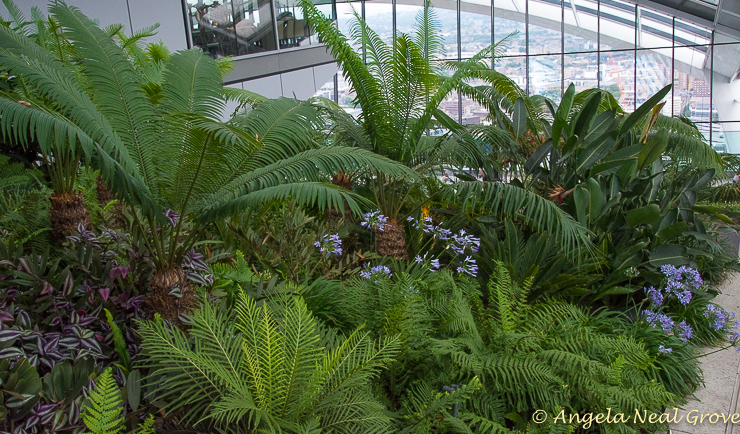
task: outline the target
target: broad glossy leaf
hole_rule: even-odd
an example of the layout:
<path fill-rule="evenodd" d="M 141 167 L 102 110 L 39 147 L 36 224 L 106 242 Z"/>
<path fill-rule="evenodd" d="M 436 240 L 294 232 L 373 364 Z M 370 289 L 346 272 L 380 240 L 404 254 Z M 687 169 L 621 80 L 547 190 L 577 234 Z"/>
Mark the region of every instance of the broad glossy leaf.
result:
<path fill-rule="evenodd" d="M 669 264 L 676 265 L 684 265 L 690 263 L 690 261 L 686 256 L 687 250 L 685 247 L 674 244 L 663 244 L 656 247 L 650 254 L 649 260 L 652 266 L 660 266 Z"/>
<path fill-rule="evenodd" d="M 664 241 L 669 241 L 681 235 L 688 229 L 688 225 L 684 221 L 680 221 L 660 230 L 657 235 Z"/>
<path fill-rule="evenodd" d="M 530 157 L 525 163 L 525 172 L 530 173 L 537 167 L 542 163 L 548 154 L 552 151 L 553 147 L 553 143 L 551 139 L 548 139 L 546 142 L 539 146 L 537 150 Z"/>
<path fill-rule="evenodd" d="M 576 173 L 582 174 L 595 164 L 606 156 L 612 148 L 615 142 L 614 138 L 607 136 L 601 136 L 603 137 L 596 141 L 583 151 L 579 157 L 578 163 L 576 167 Z"/>
<path fill-rule="evenodd" d="M 586 188 L 579 184 L 575 188 L 573 193 L 574 203 L 576 211 L 577 221 L 583 226 L 587 227 L 588 223 L 586 217 L 586 210 L 590 203 L 589 192 Z"/>
<path fill-rule="evenodd" d="M 526 131 L 527 121 L 527 109 L 524 101 L 521 97 L 516 100 L 512 114 L 512 125 L 514 132 L 515 138 L 521 138 Z"/>
<path fill-rule="evenodd" d="M 584 131 L 588 130 L 592 121 L 597 114 L 599 105 L 601 100 L 601 93 L 595 93 L 588 98 L 588 99 L 581 109 L 581 110 L 575 123 L 573 134 L 580 136 L 583 136 Z"/>
<path fill-rule="evenodd" d="M 590 198 L 590 202 L 589 213 L 590 221 L 595 221 L 598 217 L 600 213 L 605 201 L 604 194 L 598 181 L 593 178 L 589 178 L 587 183 L 589 191 Z"/>
<path fill-rule="evenodd" d="M 646 206 L 628 211 L 626 214 L 626 221 L 629 227 L 634 227 L 641 224 L 648 224 L 657 220 L 660 216 L 660 209 L 658 205 L 654 204 L 651 204 Z"/>
<path fill-rule="evenodd" d="M 130 372 L 127 378 L 126 387 L 128 394 L 128 400 L 129 404 L 134 411 L 139 407 L 141 394 L 141 381 L 140 372 L 135 369 Z"/>
<path fill-rule="evenodd" d="M 653 164 L 653 162 L 660 158 L 667 147 L 669 135 L 667 129 L 660 129 L 656 134 L 651 137 L 643 147 L 638 156 L 638 170 L 642 170 Z"/>
<path fill-rule="evenodd" d="M 620 133 L 620 138 L 626 134 L 650 112 L 654 106 L 660 102 L 670 91 L 672 85 L 668 85 L 662 89 L 644 103 L 636 110 L 625 119 L 621 126 Z"/>

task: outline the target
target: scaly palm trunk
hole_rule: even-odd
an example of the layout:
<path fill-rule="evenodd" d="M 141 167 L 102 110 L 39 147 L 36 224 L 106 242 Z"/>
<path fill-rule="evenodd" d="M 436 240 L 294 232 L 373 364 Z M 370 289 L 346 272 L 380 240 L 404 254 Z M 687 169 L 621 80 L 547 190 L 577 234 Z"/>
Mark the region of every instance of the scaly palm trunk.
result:
<path fill-rule="evenodd" d="M 62 192 L 55 192 L 50 198 L 51 205 L 50 218 L 52 229 L 52 236 L 58 240 L 63 240 L 66 235 L 75 231 L 80 223 L 89 230 L 92 226 L 91 218 L 88 211 L 84 205 L 83 193 L 79 191 L 70 193 Z"/>
<path fill-rule="evenodd" d="M 180 315 L 185 314 L 190 314 L 192 309 L 196 307 L 193 286 L 188 282 L 184 272 L 179 266 L 162 270 L 156 270 L 150 284 L 152 288 L 152 293 L 146 297 L 146 303 L 151 314 L 155 313 L 159 313 L 163 319 L 176 323 L 180 322 Z M 169 294 L 177 285 L 180 289 L 181 297 L 179 298 Z"/>
<path fill-rule="evenodd" d="M 110 191 L 102 177 L 98 174 L 96 187 L 98 203 L 102 210 L 108 203 L 117 198 L 116 194 Z M 106 225 L 107 226 L 112 229 L 122 229 L 125 225 L 125 221 L 123 217 L 122 202 L 116 203 L 111 211 L 111 218 L 105 221 Z"/>
<path fill-rule="evenodd" d="M 403 225 L 399 224 L 395 218 L 389 218 L 383 231 L 376 230 L 377 251 L 379 255 L 387 256 L 397 258 L 406 258 L 406 252 L 405 233 Z"/>
<path fill-rule="evenodd" d="M 342 172 L 340 170 L 336 175 L 331 178 L 331 183 L 347 190 L 351 190 L 353 185 L 351 178 Z M 340 220 L 342 217 L 347 218 L 350 216 L 351 211 L 349 206 L 346 200 L 344 200 L 344 217 L 341 212 L 342 211 L 332 208 L 327 212 L 327 220 Z"/>

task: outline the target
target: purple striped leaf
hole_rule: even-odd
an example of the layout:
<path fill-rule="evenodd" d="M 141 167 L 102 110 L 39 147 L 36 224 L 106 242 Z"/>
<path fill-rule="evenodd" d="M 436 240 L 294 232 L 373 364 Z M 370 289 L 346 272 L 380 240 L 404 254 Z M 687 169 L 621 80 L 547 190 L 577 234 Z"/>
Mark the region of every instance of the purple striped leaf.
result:
<path fill-rule="evenodd" d="M 41 293 L 39 294 L 40 296 L 52 294 L 55 288 L 46 281 L 44 281 L 42 287 L 43 289 Z"/>
<path fill-rule="evenodd" d="M 70 295 L 72 292 L 74 284 L 74 279 L 73 279 L 71 271 L 68 270 L 67 275 L 62 286 L 62 292 L 65 297 Z"/>
<path fill-rule="evenodd" d="M 12 347 L 1 350 L 0 351 L 0 359 L 12 358 L 19 357 L 23 357 L 25 354 L 23 350 L 19 348 L 15 347 Z"/>
<path fill-rule="evenodd" d="M 0 344 L 10 343 L 14 341 L 20 337 L 22 333 L 20 331 L 16 330 L 3 330 L 1 331 L 0 332 Z"/>
<path fill-rule="evenodd" d="M 27 258 L 18 258 L 18 262 L 20 263 L 22 268 L 29 274 L 33 274 L 26 259 Z"/>

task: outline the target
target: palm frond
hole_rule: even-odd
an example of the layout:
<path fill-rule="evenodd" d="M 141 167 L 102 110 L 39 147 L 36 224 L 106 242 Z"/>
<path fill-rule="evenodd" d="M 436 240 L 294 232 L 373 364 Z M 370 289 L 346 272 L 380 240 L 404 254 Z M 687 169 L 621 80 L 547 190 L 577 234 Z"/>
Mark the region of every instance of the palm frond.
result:
<path fill-rule="evenodd" d="M 690 162 L 692 166 L 699 168 L 713 168 L 719 172 L 723 170 L 721 155 L 716 151 L 706 142 L 704 137 L 693 122 L 685 118 L 668 117 L 661 114 L 658 117 L 653 126 L 653 130 L 657 131 L 664 127 L 670 132 L 668 148 L 666 150 L 666 154 L 677 161 Z"/>
<path fill-rule="evenodd" d="M 80 55 L 86 76 L 95 87 L 96 91 L 93 96 L 93 101 L 129 150 L 129 154 L 135 161 L 139 172 L 147 185 L 154 186 L 156 177 L 154 172 L 153 153 L 155 147 L 150 143 L 158 143 L 160 132 L 149 120 L 154 117 L 154 108 L 143 90 L 139 77 L 135 72 L 125 53 L 99 28 L 76 8 L 59 3 L 50 7 L 50 11 L 65 29 Z"/>
<path fill-rule="evenodd" d="M 503 218 L 521 219 L 528 224 L 532 225 L 538 230 L 550 232 L 561 243 L 564 251 L 575 252 L 579 249 L 594 255 L 595 249 L 590 239 L 591 232 L 579 224 L 567 213 L 551 202 L 534 193 L 514 185 L 495 182 L 472 182 L 458 183 L 449 186 L 444 192 L 448 200 L 459 200 L 463 207 L 470 206 L 473 211 L 477 209 L 484 212 Z"/>

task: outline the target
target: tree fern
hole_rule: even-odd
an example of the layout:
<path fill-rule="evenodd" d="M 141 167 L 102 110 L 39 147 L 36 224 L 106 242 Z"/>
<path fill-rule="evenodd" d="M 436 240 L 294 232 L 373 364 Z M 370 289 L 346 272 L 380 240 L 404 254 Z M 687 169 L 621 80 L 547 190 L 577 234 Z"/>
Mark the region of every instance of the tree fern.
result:
<path fill-rule="evenodd" d="M 189 343 L 178 329 L 170 331 L 162 324 L 147 322 L 140 324 L 145 357 L 152 370 L 150 379 L 158 381 L 161 400 L 168 402 L 169 412 L 182 412 L 183 422 L 243 430 L 267 430 L 271 432 L 301 432 L 312 427 L 334 432 L 389 432 L 389 422 L 380 405 L 369 395 L 369 382 L 390 362 L 398 347 L 398 341 L 392 338 L 375 341 L 368 339 L 368 334 L 356 329 L 348 338 L 335 342 L 323 340 L 317 323 L 301 298 L 279 299 L 258 306 L 254 299 L 243 294 L 239 298 L 233 315 L 206 301 L 194 314 L 190 332 L 194 344 Z"/>

